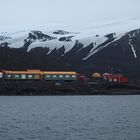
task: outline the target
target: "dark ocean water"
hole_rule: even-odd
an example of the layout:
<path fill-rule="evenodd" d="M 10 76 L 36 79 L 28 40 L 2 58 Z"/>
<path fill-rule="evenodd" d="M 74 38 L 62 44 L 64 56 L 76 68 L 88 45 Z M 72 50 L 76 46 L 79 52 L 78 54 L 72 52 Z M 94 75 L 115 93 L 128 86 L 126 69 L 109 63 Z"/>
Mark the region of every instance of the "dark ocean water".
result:
<path fill-rule="evenodd" d="M 37 97 L 33 96 L 28 97 L 26 96 L 0 96 L 0 140 L 140 140 L 140 96 L 41 96 Z"/>

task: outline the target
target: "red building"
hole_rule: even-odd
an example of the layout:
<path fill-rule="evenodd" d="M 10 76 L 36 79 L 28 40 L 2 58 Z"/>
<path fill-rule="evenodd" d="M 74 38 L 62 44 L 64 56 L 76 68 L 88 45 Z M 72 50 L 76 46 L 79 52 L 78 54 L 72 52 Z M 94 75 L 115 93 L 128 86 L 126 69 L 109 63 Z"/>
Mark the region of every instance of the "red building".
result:
<path fill-rule="evenodd" d="M 102 78 L 107 81 L 110 82 L 123 83 L 128 83 L 128 77 L 126 77 L 120 74 L 114 74 L 104 73 L 103 75 L 102 73 Z"/>

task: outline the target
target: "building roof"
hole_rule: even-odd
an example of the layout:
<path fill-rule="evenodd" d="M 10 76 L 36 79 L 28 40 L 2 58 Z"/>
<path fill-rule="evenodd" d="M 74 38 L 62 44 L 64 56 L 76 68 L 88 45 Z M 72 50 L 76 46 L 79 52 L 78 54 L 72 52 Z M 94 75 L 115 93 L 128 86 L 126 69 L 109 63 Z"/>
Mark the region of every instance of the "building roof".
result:
<path fill-rule="evenodd" d="M 49 75 L 54 74 L 61 74 L 64 75 L 62 74 L 68 75 L 66 74 L 71 75 L 76 75 L 77 73 L 76 72 L 72 72 L 60 71 L 44 71 L 43 74 L 51 74 Z"/>
<path fill-rule="evenodd" d="M 33 70 L 28 70 L 26 71 L 3 71 L 7 74 L 51 74 L 49 75 L 54 74 L 61 74 L 64 75 L 62 74 L 68 75 L 66 74 L 70 75 L 74 75 L 78 74 L 75 72 L 71 72 L 67 71 L 69 72 L 65 71 L 47 71 Z"/>
<path fill-rule="evenodd" d="M 7 74 L 41 74 L 41 72 L 37 71 L 3 71 Z"/>

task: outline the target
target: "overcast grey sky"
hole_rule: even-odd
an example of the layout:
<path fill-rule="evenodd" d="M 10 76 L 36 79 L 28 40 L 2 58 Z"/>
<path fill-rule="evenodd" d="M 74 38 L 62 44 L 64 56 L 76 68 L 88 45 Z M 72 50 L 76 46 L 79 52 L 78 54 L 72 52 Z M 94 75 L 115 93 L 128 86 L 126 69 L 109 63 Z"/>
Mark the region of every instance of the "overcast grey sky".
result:
<path fill-rule="evenodd" d="M 0 0 L 0 26 L 15 25 L 36 25 L 57 24 L 86 24 L 99 21 L 106 21 L 122 19 L 129 19 L 140 18 L 140 0 Z"/>

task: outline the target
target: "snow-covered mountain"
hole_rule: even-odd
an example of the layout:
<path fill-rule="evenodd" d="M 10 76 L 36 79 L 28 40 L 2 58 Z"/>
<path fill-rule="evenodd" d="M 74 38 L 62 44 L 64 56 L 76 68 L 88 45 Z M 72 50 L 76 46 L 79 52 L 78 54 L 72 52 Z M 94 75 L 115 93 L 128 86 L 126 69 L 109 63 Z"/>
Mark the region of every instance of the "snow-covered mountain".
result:
<path fill-rule="evenodd" d="M 109 67 L 113 67 L 114 71 L 117 69 L 121 70 L 123 74 L 124 73 L 131 75 L 138 75 L 138 70 L 140 70 L 140 20 L 127 20 L 123 21 L 118 21 L 94 25 L 87 28 L 83 28 L 76 30 L 71 29 L 67 31 L 65 28 L 60 30 L 56 29 L 52 30 L 44 28 L 43 29 L 19 30 L 12 31 L 6 32 L 0 32 L 0 69 L 14 69 L 16 68 L 21 69 L 31 68 L 50 69 L 55 70 L 59 69 L 68 70 L 73 69 L 85 73 L 89 73 L 97 71 L 104 72 L 108 71 Z"/>

